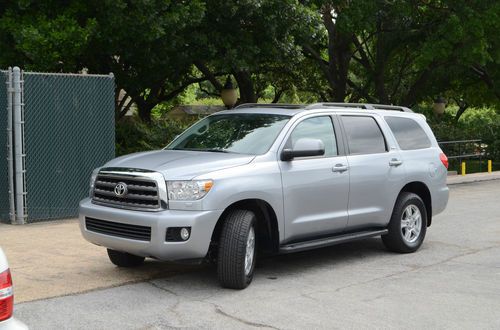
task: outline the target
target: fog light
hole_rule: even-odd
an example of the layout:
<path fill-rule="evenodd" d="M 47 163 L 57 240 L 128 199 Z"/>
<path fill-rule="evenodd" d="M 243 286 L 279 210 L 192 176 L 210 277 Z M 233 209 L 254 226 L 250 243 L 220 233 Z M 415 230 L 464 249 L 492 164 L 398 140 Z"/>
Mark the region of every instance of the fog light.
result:
<path fill-rule="evenodd" d="M 184 240 L 184 241 L 188 239 L 190 235 L 189 229 L 187 228 L 182 228 L 180 232 L 180 237 L 181 235 L 182 240 Z"/>
<path fill-rule="evenodd" d="M 167 228 L 165 240 L 168 242 L 182 242 L 186 241 L 190 238 L 191 228 L 192 227 L 169 227 L 171 228 Z"/>

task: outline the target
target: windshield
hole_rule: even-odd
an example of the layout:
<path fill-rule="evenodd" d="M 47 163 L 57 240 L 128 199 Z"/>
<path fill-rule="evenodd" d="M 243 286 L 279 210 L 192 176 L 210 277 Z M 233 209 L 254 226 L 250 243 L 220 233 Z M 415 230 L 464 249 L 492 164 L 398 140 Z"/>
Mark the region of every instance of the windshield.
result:
<path fill-rule="evenodd" d="M 188 150 L 214 152 L 226 152 L 257 155 L 267 152 L 283 127 L 291 117 L 286 115 L 264 114 L 243 114 L 224 114 L 209 116 L 200 121 L 185 131 L 165 148 L 172 150 Z"/>

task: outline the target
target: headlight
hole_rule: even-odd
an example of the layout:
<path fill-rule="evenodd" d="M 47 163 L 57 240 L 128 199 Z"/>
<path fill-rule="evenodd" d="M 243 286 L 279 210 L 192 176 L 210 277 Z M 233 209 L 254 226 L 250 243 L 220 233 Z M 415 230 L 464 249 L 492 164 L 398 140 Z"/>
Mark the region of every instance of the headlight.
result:
<path fill-rule="evenodd" d="M 100 169 L 101 168 L 97 168 L 95 169 L 94 169 L 91 175 L 90 182 L 89 196 L 92 197 L 93 193 L 94 187 L 95 182 Z"/>
<path fill-rule="evenodd" d="M 213 185 L 213 180 L 198 180 L 196 181 L 167 181 L 167 185 L 168 195 L 169 200 L 198 200 L 202 198 L 209 192 Z"/>

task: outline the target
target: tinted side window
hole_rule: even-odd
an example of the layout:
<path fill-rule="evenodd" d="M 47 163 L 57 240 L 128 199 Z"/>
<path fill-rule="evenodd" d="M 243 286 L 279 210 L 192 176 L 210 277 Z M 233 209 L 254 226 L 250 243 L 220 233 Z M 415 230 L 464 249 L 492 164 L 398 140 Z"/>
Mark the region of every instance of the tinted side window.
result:
<path fill-rule="evenodd" d="M 301 138 L 309 138 L 320 139 L 324 143 L 325 149 L 325 157 L 333 156 L 337 155 L 337 145 L 332 122 L 330 116 L 322 116 L 320 117 L 315 117 L 306 119 L 299 123 L 294 129 L 291 135 L 289 141 L 291 144 L 292 148 L 297 140 Z"/>
<path fill-rule="evenodd" d="M 384 136 L 374 118 L 366 116 L 341 116 L 346 133 L 350 154 L 366 154 L 387 152 Z"/>
<path fill-rule="evenodd" d="M 414 120 L 409 118 L 393 117 L 384 117 L 387 123 L 394 134 L 397 141 L 401 149 L 406 150 L 410 150 L 428 148 L 432 145 L 427 135 L 420 125 Z"/>

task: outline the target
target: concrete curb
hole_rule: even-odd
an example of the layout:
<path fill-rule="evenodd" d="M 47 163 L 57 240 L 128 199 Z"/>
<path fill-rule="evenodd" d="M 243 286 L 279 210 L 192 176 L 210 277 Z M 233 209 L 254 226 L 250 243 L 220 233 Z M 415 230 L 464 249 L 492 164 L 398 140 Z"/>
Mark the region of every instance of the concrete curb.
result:
<path fill-rule="evenodd" d="M 454 175 L 448 176 L 447 181 L 447 185 L 463 184 L 468 183 L 484 182 L 485 181 L 500 180 L 500 171 L 494 171 L 496 172 L 488 173 L 479 173 L 469 174 L 464 176 L 460 175 Z"/>

